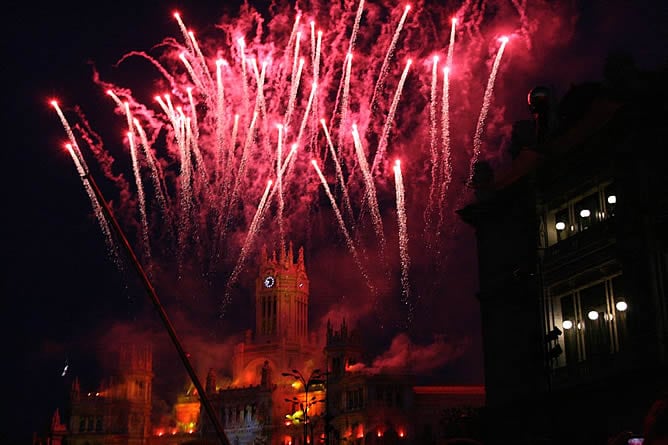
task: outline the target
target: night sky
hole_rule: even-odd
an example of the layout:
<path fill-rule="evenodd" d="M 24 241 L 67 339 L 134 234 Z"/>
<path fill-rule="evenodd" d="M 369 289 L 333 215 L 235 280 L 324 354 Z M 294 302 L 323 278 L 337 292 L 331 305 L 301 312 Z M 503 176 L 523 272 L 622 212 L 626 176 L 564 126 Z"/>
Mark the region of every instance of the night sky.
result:
<path fill-rule="evenodd" d="M 77 117 L 73 107 L 79 106 L 115 157 L 125 117 L 113 114 L 113 102 L 92 79 L 91 61 L 106 81 L 130 86 L 149 98 L 156 72 L 137 60 L 113 66 L 124 54 L 132 50 L 153 51 L 151 47 L 166 37 L 182 38 L 172 13 L 179 9 L 188 27 L 205 35 L 225 12 L 236 16 L 236 9 L 218 2 L 155 1 L 39 2 L 16 3 L 5 7 L 4 79 L 10 99 L 4 108 L 4 224 L 3 327 L 6 349 L 4 364 L 10 369 L 5 392 L 10 418 L 0 436 L 1 442 L 26 443 L 33 431 L 44 431 L 55 408 L 63 408 L 73 376 L 79 376 L 83 389 L 93 389 L 101 377 L 106 347 L 119 339 L 150 338 L 156 346 L 155 385 L 166 401 L 187 384 L 186 374 L 152 306 L 129 263 L 119 268 L 110 255 L 86 194 L 68 153 L 62 148 L 67 136 L 48 100 L 59 99 L 69 119 Z M 401 353 L 411 344 L 415 369 L 442 383 L 483 383 L 482 354 L 478 306 L 475 298 L 477 273 L 474 234 L 453 217 L 443 235 L 442 252 L 431 256 L 418 241 L 422 235 L 424 188 L 429 169 L 415 162 L 404 170 L 409 223 L 413 319 L 405 329 L 406 311 L 400 304 L 399 261 L 390 259 L 392 274 L 387 280 L 396 300 L 384 303 L 382 311 L 369 309 L 365 280 L 356 269 L 313 173 L 309 171 L 320 208 L 333 222 L 322 225 L 323 219 L 300 221 L 313 228 L 294 227 L 296 248 L 306 244 L 306 259 L 311 285 L 311 327 L 321 332 L 327 318 L 357 320 L 364 328 L 371 367 L 407 360 Z M 544 83 L 562 94 L 570 84 L 602 78 L 605 56 L 616 49 L 631 53 L 638 67 L 648 70 L 666 63 L 668 7 L 661 1 L 627 1 L 518 2 L 500 1 L 467 2 L 479 15 L 480 25 L 459 36 L 462 50 L 469 58 L 460 78 L 453 74 L 451 96 L 453 135 L 460 147 L 454 161 L 460 168 L 468 163 L 472 135 L 479 112 L 481 97 L 498 44 L 489 44 L 494 36 L 515 31 L 502 60 L 489 113 L 481 156 L 500 168 L 508 164 L 507 145 L 511 122 L 529 117 L 525 99 L 530 88 Z M 232 266 L 239 254 L 237 243 L 219 272 L 208 274 L 187 266 L 178 279 L 168 254 L 156 258 L 156 286 L 167 311 L 201 375 L 211 366 L 223 373 L 232 348 L 246 329 L 253 328 L 252 295 L 257 264 L 255 252 L 268 238 L 264 231 L 240 274 L 224 316 L 218 311 Z M 381 204 L 390 254 L 398 256 L 392 180 L 383 184 Z M 428 125 L 414 125 L 400 113 L 411 113 L 405 106 L 398 109 L 396 145 L 409 146 L 408 140 L 425 141 Z M 397 60 L 421 53 L 419 26 L 409 14 L 405 31 L 406 41 L 398 41 Z M 131 234 L 136 233 L 122 201 L 123 195 L 100 169 L 100 184 Z M 447 38 L 450 24 L 434 22 L 434 18 L 451 16 L 464 2 L 437 8 L 426 3 L 413 8 L 432 11 L 433 31 Z M 375 8 L 378 2 L 369 1 L 369 15 L 377 25 L 386 21 L 393 30 L 402 7 Z M 420 85 L 429 73 L 429 60 L 422 55 L 415 65 L 424 77 L 410 76 L 406 82 Z M 451 210 L 465 203 L 468 195 L 460 175 L 452 181 L 462 199 L 450 201 Z M 128 171 L 128 160 L 117 158 L 114 172 Z M 420 93 L 424 86 L 406 87 L 406 98 Z M 428 116 L 428 104 L 414 101 L 422 116 Z M 523 5 L 526 16 L 521 18 L 512 4 Z M 382 273 L 371 271 L 372 279 L 383 281 Z M 455 64 L 464 57 L 455 47 Z M 277 10 L 263 5 L 257 5 L 262 12 Z M 348 11 L 357 9 L 357 2 L 349 2 Z M 343 58 L 325 63 L 340 66 Z M 445 44 L 434 49 L 444 55 Z M 382 44 L 376 59 L 383 60 Z M 347 46 L 348 33 L 339 46 Z M 429 151 L 428 143 L 417 150 Z M 432 361 L 432 368 L 419 360 Z"/>

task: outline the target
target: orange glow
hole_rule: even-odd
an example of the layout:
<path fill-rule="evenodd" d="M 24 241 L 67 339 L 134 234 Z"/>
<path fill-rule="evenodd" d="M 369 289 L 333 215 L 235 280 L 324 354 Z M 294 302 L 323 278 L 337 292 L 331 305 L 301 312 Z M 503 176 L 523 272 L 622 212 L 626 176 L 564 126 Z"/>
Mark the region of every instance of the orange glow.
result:
<path fill-rule="evenodd" d="M 377 433 L 377 437 L 382 437 L 382 432 L 379 430 Z"/>
<path fill-rule="evenodd" d="M 399 437 L 403 438 L 405 434 L 403 430 L 400 430 L 399 433 Z"/>

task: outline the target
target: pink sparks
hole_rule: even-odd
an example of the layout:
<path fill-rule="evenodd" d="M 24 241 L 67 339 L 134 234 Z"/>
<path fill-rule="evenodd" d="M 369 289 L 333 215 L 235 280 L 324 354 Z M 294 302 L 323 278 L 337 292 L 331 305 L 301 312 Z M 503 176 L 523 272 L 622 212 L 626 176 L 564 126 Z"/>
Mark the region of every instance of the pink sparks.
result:
<path fill-rule="evenodd" d="M 499 40 L 500 42 L 505 44 L 506 43 L 509 41 L 509 37 L 507 36 L 503 36 L 499 38 Z"/>
<path fill-rule="evenodd" d="M 453 25 L 456 25 L 458 20 L 456 19 L 458 18 L 452 18 L 451 22 L 452 22 Z"/>
<path fill-rule="evenodd" d="M 57 108 L 58 106 L 58 102 L 56 100 L 52 100 L 49 102 L 52 107 Z"/>

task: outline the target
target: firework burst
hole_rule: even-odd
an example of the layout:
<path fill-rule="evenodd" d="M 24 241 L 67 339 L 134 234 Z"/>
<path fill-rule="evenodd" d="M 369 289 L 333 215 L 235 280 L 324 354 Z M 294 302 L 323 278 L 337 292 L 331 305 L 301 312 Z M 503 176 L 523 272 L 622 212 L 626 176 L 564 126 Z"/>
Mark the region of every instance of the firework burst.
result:
<path fill-rule="evenodd" d="M 325 241 L 344 243 L 370 293 L 378 301 L 393 297 L 404 306 L 410 323 L 416 306 L 412 296 L 428 290 L 410 282 L 410 249 L 418 249 L 436 262 L 448 239 L 445 228 L 454 209 L 451 196 L 465 194 L 470 165 L 484 153 L 485 119 L 493 102 L 493 87 L 507 40 L 484 30 L 482 6 L 468 1 L 454 8 L 360 2 L 314 3 L 306 10 L 288 6 L 267 12 L 244 5 L 236 16 L 224 16 L 212 31 L 199 40 L 177 12 L 174 16 L 181 37 L 165 39 L 151 54 L 134 50 L 121 58 L 141 57 L 157 69 L 153 102 L 142 103 L 137 97 L 147 94 L 95 78 L 111 99 L 110 104 L 126 122 L 124 137 L 132 180 L 115 182 L 125 188 L 116 206 L 128 221 L 136 220 L 136 247 L 146 267 L 153 272 L 172 258 L 180 275 L 195 266 L 206 276 L 224 277 L 225 291 L 220 302 L 221 316 L 232 299 L 236 283 L 250 255 L 264 244 L 274 249 L 290 240 L 308 247 L 323 242 L 311 227 L 320 214 L 335 212 Z M 76 168 L 83 177 L 88 170 L 86 159 L 99 159 L 104 149 L 85 124 L 71 127 L 61 109 L 54 104 L 66 130 Z M 114 243 L 92 194 L 93 207 L 110 245 Z M 485 95 L 468 94 L 487 83 Z M 489 52 L 496 52 L 491 73 Z M 479 79 L 472 73 L 484 71 L 486 79 Z"/>

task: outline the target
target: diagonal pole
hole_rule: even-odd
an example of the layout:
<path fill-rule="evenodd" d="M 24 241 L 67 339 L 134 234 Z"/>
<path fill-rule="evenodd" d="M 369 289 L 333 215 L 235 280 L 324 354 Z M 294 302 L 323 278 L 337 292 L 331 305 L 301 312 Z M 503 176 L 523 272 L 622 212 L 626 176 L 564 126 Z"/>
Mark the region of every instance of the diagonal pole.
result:
<path fill-rule="evenodd" d="M 102 208 L 112 225 L 118 237 L 121 241 L 136 270 L 170 337 L 200 397 L 200 400 L 206 411 L 215 429 L 221 445 L 230 445 L 228 440 L 202 385 L 198 378 L 164 309 L 153 286 L 136 256 L 130 244 L 107 202 L 104 198 L 96 182 L 89 171 L 83 177 L 91 186 Z"/>

